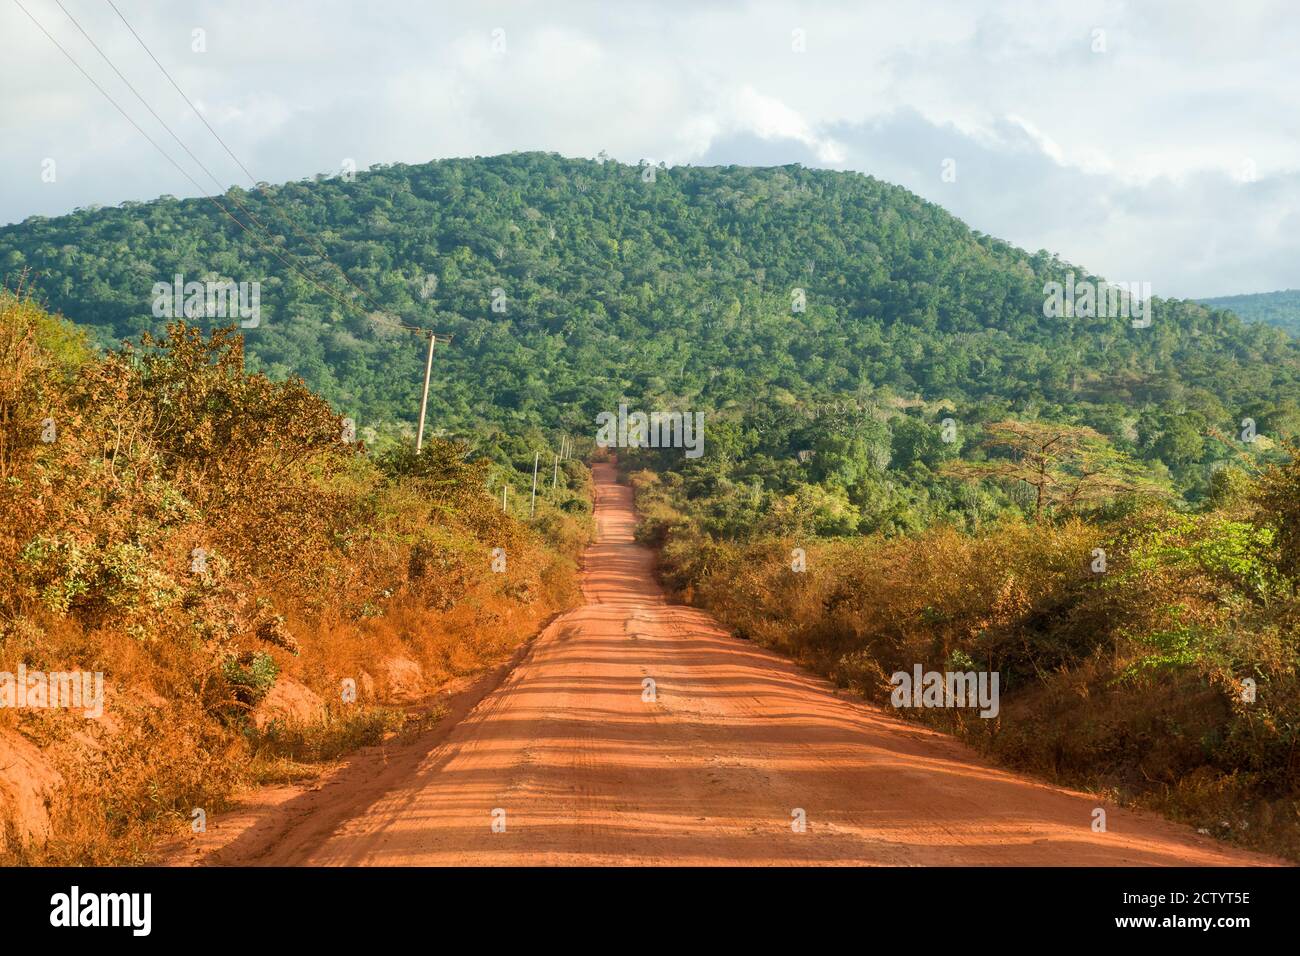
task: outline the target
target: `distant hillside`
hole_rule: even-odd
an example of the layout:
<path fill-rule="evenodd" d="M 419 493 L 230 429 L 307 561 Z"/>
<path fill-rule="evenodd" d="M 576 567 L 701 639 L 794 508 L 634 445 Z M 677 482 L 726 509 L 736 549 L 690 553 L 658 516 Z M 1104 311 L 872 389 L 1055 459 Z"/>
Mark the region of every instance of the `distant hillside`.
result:
<path fill-rule="evenodd" d="M 1156 300 L 1152 327 L 1135 329 L 1127 318 L 1044 318 L 1044 283 L 1089 275 L 1043 251 L 1031 254 L 978 232 L 908 191 L 864 175 L 787 166 L 655 169 L 530 153 L 373 168 L 352 180 L 320 178 L 271 187 L 275 205 L 258 192 L 231 193 L 277 234 L 273 256 L 206 200 L 165 198 L 0 227 L 0 271 L 11 285 L 24 269 L 51 308 L 94 330 L 101 343 L 161 330 L 167 321 L 150 314 L 155 283 L 209 277 L 261 283 L 261 325 L 244 333 L 250 365 L 282 378 L 298 375 L 358 423 L 391 433 L 413 422 L 424 357 L 421 342 L 347 306 L 348 287 L 298 233 L 312 236 L 382 310 L 456 336 L 437 356 L 430 415 L 435 427 L 560 427 L 590 432 L 595 414 L 628 401 L 713 411 L 830 401 L 846 396 L 888 403 L 904 398 L 949 402 L 963 419 L 1008 414 L 1080 419 L 1115 437 L 1130 436 L 1142 408 L 1174 415 L 1189 407 L 1227 429 L 1254 403 L 1257 418 L 1300 395 L 1300 347 L 1281 333 L 1195 303 Z M 276 258 L 291 256 L 336 297 L 294 275 Z"/>
<path fill-rule="evenodd" d="M 1211 308 L 1231 310 L 1246 321 L 1266 324 L 1286 331 L 1294 336 L 1300 336 L 1300 290 L 1286 290 L 1275 292 L 1228 296 L 1198 300 L 1203 304 Z"/>

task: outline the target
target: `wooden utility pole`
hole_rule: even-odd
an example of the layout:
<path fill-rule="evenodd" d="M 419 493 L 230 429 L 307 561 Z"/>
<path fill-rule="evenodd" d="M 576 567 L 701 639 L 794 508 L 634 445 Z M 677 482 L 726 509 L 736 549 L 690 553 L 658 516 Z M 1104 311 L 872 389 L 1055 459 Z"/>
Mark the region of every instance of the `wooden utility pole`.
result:
<path fill-rule="evenodd" d="M 434 350 L 437 339 L 435 332 L 428 331 L 428 347 L 422 397 L 419 416 L 416 451 L 417 455 L 421 452 L 425 428 L 427 402 L 430 384 Z"/>
<path fill-rule="evenodd" d="M 540 458 L 540 452 L 536 452 L 535 455 L 532 489 L 532 499 L 530 507 L 530 518 L 534 515 L 535 511 L 536 492 L 537 484 L 538 466 Z"/>

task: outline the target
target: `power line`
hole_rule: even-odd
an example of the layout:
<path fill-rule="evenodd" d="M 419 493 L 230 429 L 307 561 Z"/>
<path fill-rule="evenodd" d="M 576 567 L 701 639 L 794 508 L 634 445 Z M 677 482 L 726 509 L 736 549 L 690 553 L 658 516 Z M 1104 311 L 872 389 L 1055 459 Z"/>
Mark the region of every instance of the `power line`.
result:
<path fill-rule="evenodd" d="M 13 1 L 50 41 L 69 61 L 151 145 L 195 187 L 201 195 L 212 203 L 263 248 L 288 268 L 346 307 L 352 305 L 338 297 L 286 260 L 264 242 L 246 225 L 237 218 L 213 196 L 206 194 L 202 186 L 133 119 L 117 102 L 44 27 L 19 0 Z"/>
<path fill-rule="evenodd" d="M 253 185 L 274 206 L 288 226 L 317 252 L 325 262 L 334 268 L 347 284 L 357 291 L 378 313 L 384 311 L 358 286 L 349 278 L 344 270 L 331 260 L 322 245 L 305 233 L 299 230 L 291 218 L 270 192 L 263 187 L 256 178 L 211 125 L 187 94 L 181 88 L 170 72 L 166 69 L 135 29 L 111 0 L 107 0 L 108 4 L 176 91 L 231 158 L 241 169 Z"/>
<path fill-rule="evenodd" d="M 101 57 L 154 118 L 182 148 L 185 152 L 212 181 L 220 191 L 222 184 L 218 179 L 156 112 L 68 10 L 60 0 L 55 0 L 55 2 Z M 283 264 L 314 285 L 323 292 L 345 307 L 354 305 L 320 283 L 273 250 L 268 244 L 262 242 L 248 225 L 239 223 L 263 248 L 271 252 Z M 273 238 L 273 234 L 258 217 L 233 195 L 228 194 L 226 198 L 232 202 L 254 223 L 264 231 L 268 239 Z M 186 177 L 203 193 L 203 188 L 186 172 Z M 151 138 L 150 142 L 157 148 L 162 149 Z M 240 221 L 222 207 L 237 223 Z M 214 197 L 208 196 L 213 202 L 221 205 Z M 173 160 L 173 164 L 180 168 Z M 45 35 L 50 36 L 47 30 Z"/>
<path fill-rule="evenodd" d="M 158 152 L 189 181 L 202 196 L 211 202 L 264 250 L 280 262 L 288 269 L 302 278 L 345 308 L 355 308 L 363 317 L 379 322 L 377 318 L 368 314 L 354 303 L 344 299 L 286 259 L 267 243 L 249 226 L 242 222 L 213 195 L 206 194 L 202 186 L 127 113 L 123 108 L 81 65 L 53 36 L 19 0 L 13 0 L 22 11 L 66 58 L 110 103 L 146 140 Z M 221 182 L 217 178 L 179 138 L 140 94 L 59 0 L 55 0 L 57 4 L 136 97 L 178 143 L 190 157 L 213 181 L 220 190 Z M 421 410 L 421 433 L 423 428 L 431 368 L 432 355 L 435 344 L 451 342 L 451 336 L 437 333 L 433 330 L 408 325 L 381 309 L 375 310 L 385 317 L 392 319 L 392 324 L 405 330 L 420 333 L 429 339 L 429 360 L 426 366 L 424 393 Z M 268 237 L 274 236 L 270 230 L 232 194 L 227 195 L 253 221 L 264 229 Z M 364 298 L 371 302 L 364 292 L 349 280 L 341 268 L 334 264 L 321 250 L 322 258 L 340 272 L 344 279 Z M 247 174 L 251 175 L 243 164 L 239 164 Z"/>

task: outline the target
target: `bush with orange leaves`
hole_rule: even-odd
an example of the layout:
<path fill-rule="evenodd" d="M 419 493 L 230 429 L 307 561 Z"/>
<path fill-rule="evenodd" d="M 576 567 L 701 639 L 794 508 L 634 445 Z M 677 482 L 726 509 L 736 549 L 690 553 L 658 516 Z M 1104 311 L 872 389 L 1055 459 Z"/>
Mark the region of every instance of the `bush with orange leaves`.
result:
<path fill-rule="evenodd" d="M 500 656 L 553 613 L 576 602 L 576 556 L 588 533 L 585 522 L 547 498 L 531 525 L 500 512 L 486 488 L 490 466 L 451 441 L 432 439 L 421 454 L 370 455 L 338 413 L 299 381 L 275 382 L 244 369 L 242 339 L 233 328 L 205 334 L 179 323 L 139 346 L 96 358 L 70 328 L 21 295 L 0 292 L 0 669 L 103 671 L 109 691 L 105 720 L 89 721 L 55 710 L 0 709 L 0 730 L 33 741 L 66 784 L 53 796 L 47 840 L 21 840 L 9 820 L 6 854 L 27 862 L 106 862 L 146 860 L 159 830 L 197 807 L 219 807 L 241 784 L 303 772 L 303 757 L 373 740 L 401 722 L 383 683 L 386 664 L 422 676 L 424 690 Z M 325 703 L 312 726 L 292 728 L 250 719 L 278 681 L 303 683 Z M 349 678 L 360 688 L 357 701 L 343 700 L 338 687 Z M 495 548 L 508 556 L 508 573 L 493 573 Z M 282 745 L 288 737 L 305 742 L 299 753 Z"/>

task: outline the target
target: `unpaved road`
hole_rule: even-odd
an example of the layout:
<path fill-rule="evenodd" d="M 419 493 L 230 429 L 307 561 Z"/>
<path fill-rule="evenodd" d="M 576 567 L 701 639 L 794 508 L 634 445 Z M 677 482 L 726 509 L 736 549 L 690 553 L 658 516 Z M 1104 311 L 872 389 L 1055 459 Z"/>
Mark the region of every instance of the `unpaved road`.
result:
<path fill-rule="evenodd" d="M 1091 831 L 1097 798 L 1036 783 L 992 767 L 957 742 L 855 702 L 776 655 L 729 636 L 710 616 L 666 603 L 651 574 L 652 554 L 634 543 L 631 491 L 615 482 L 612 465 L 596 464 L 598 538 L 587 553 L 584 588 L 588 603 L 551 624 L 472 710 L 407 749 L 362 758 L 323 787 L 288 800 L 274 820 L 253 826 L 205 862 L 330 865 L 627 864 L 1024 864 L 1029 865 L 1244 864 L 1276 862 L 1238 851 L 1154 816 L 1107 807 L 1107 833 Z M 796 809 L 807 817 L 804 833 L 791 828 Z M 643 700 L 646 677 L 656 683 L 656 700 Z"/>

